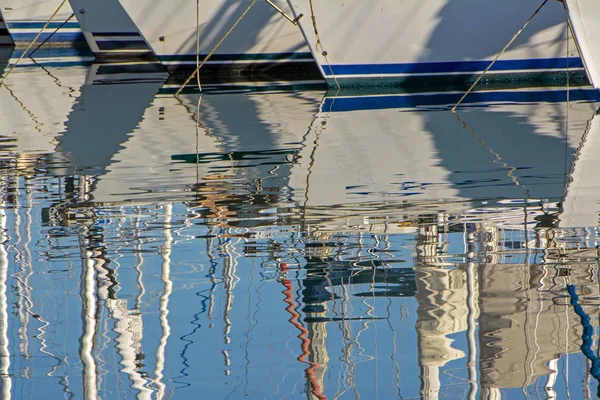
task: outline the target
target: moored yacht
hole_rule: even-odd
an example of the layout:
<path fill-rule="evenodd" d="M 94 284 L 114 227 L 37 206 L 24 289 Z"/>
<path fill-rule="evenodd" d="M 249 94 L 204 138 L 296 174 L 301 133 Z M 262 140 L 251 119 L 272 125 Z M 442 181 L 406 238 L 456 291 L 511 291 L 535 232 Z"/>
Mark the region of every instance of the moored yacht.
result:
<path fill-rule="evenodd" d="M 291 76 L 296 79 L 303 76 L 320 79 L 319 73 L 312 56 L 298 27 L 281 13 L 289 12 L 289 7 L 281 0 L 275 0 L 278 10 L 265 1 L 212 0 L 197 2 L 185 0 L 119 0 L 154 53 L 170 72 L 191 72 L 209 54 L 213 54 L 202 68 L 203 74 L 214 73 L 221 75 L 256 76 L 261 75 L 270 79 Z"/>
<path fill-rule="evenodd" d="M 582 63 L 567 27 L 567 13 L 562 2 L 549 1 L 536 13 L 542 1 L 534 0 L 509 0 L 502 2 L 486 0 L 427 0 L 419 2 L 403 0 L 392 2 L 366 2 L 362 0 L 332 1 L 323 0 L 288 0 L 290 5 L 323 75 L 331 86 L 358 86 L 389 85 L 406 88 L 430 89 L 435 86 L 464 90 L 487 68 L 496 56 L 501 55 L 487 75 L 487 81 L 528 83 L 533 81 L 542 82 L 565 80 L 564 70 L 578 70 L 585 81 Z M 503 54 L 503 49 L 532 16 L 530 22 Z"/>
<path fill-rule="evenodd" d="M 68 3 L 61 6 L 61 0 L 0 0 L 0 12 L 12 41 L 18 47 L 28 46 L 35 38 L 43 30 L 36 43 L 45 42 L 45 45 L 67 47 L 85 45 L 85 40 L 78 23 L 74 17 L 73 11 Z M 3 27 L 0 22 L 0 34 Z"/>

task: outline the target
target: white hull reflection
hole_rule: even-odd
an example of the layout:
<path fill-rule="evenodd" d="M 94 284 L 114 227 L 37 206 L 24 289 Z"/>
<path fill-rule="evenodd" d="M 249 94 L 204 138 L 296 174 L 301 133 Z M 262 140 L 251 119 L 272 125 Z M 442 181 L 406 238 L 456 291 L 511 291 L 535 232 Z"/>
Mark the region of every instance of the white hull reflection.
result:
<path fill-rule="evenodd" d="M 44 159 L 56 151 L 56 141 L 65 127 L 65 117 L 75 102 L 78 90 L 85 81 L 87 72 L 86 68 L 73 68 L 68 70 L 49 68 L 36 70 L 22 69 L 14 70 L 9 78 L 2 85 L 0 92 L 0 117 L 3 129 L 0 135 L 5 145 L 0 148 L 0 158 L 4 164 L 16 170 L 31 171 Z"/>
<path fill-rule="evenodd" d="M 373 223 L 399 230 L 410 229 L 419 214 L 439 214 L 438 219 L 471 222 L 491 219 L 496 223 L 521 229 L 525 226 L 534 227 L 540 222 L 537 218 L 549 209 L 555 214 L 564 195 L 566 168 L 573 160 L 596 104 L 584 99 L 588 95 L 594 98 L 595 92 L 582 90 L 579 101 L 571 101 L 567 114 L 566 92 L 558 88 L 556 92 L 502 92 L 506 100 L 500 101 L 500 92 L 487 93 L 491 101 L 485 102 L 486 93 L 481 94 L 476 105 L 459 110 L 458 117 L 447 110 L 459 94 L 422 96 L 400 95 L 326 97 L 309 131 L 309 137 L 299 159 L 299 164 L 292 175 L 291 185 L 296 191 L 296 202 L 304 207 L 307 223 L 314 225 L 314 229 L 353 229 Z M 513 98 L 521 98 L 520 103 L 515 103 Z"/>
<path fill-rule="evenodd" d="M 287 187 L 292 165 L 322 96 L 320 92 L 310 92 L 296 96 L 284 93 L 265 96 L 258 95 L 222 94 L 213 96 L 185 95 L 175 98 L 169 95 L 156 95 L 165 77 L 155 72 L 136 75 L 122 74 L 119 68 L 112 65 L 100 65 L 91 73 L 66 121 L 64 131 L 57 139 L 57 151 L 52 157 L 51 174 L 75 180 L 77 201 L 56 207 L 57 218 L 76 218 L 78 206 L 89 210 L 98 205 L 150 204 L 155 202 L 194 201 L 214 206 L 220 202 L 235 201 L 235 196 L 228 193 L 231 184 L 253 178 L 258 183 L 249 188 L 245 195 L 265 198 L 268 204 L 278 205 L 279 189 Z M 253 190 L 264 190 L 263 196 Z M 277 132 L 272 131 L 274 126 L 279 126 Z"/>
<path fill-rule="evenodd" d="M 561 228 L 572 228 L 595 227 L 600 225 L 599 217 L 600 213 L 600 186 L 597 179 L 596 174 L 600 165 L 600 119 L 597 113 L 589 121 L 577 151 L 576 156 L 570 166 L 569 180 L 566 185 L 566 191 L 559 223 Z"/>

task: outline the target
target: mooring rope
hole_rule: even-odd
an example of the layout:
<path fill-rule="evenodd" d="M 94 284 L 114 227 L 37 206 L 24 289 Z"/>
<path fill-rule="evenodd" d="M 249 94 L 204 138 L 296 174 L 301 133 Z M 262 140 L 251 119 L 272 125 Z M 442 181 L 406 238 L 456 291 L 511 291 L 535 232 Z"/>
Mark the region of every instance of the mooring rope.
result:
<path fill-rule="evenodd" d="M 320 35 L 318 31 L 316 20 L 316 16 L 315 14 L 312 0 L 309 0 L 309 3 L 312 23 L 316 39 L 315 49 L 321 53 L 325 59 L 328 66 L 330 72 L 336 84 L 338 90 L 340 89 L 340 85 L 331 66 L 331 64 L 328 58 L 328 53 L 323 47 L 321 40 Z"/>
<path fill-rule="evenodd" d="M 15 64 L 13 64 L 9 71 L 0 80 L 0 84 L 1 86 L 15 68 L 25 56 L 27 53 L 36 42 L 43 33 L 45 29 L 49 26 L 50 23 L 68 0 L 63 0 L 59 6 L 47 21 L 40 31 L 35 37 L 18 59 Z"/>
<path fill-rule="evenodd" d="M 196 25 L 197 25 L 196 32 L 196 69 L 199 70 L 200 66 L 200 53 L 199 55 L 200 49 L 200 0 L 197 0 Z M 198 90 L 201 91 L 201 86 L 200 73 L 196 74 L 197 80 Z"/>
<path fill-rule="evenodd" d="M 196 74 L 199 74 L 199 72 L 202 67 L 222 43 L 241 21 L 250 10 L 256 2 L 258 0 L 253 0 L 250 4 L 226 33 L 224 35 L 205 57 L 200 65 L 198 65 L 194 72 L 188 77 L 178 90 L 174 96 L 178 96 L 186 85 L 191 81 Z"/>
<path fill-rule="evenodd" d="M 41 43 L 29 54 L 29 58 L 33 59 L 33 54 L 35 53 L 46 43 L 61 29 L 75 16 L 75 13 L 73 13 L 59 26 Z"/>
<path fill-rule="evenodd" d="M 549 0 L 544 0 L 543 2 L 525 23 L 520 30 L 516 32 L 516 33 L 497 56 L 493 60 L 483 72 L 476 80 L 471 86 L 468 90 L 454 106 L 451 111 L 455 112 L 456 109 L 470 93 L 484 76 L 486 75 L 496 62 L 505 52 L 509 47 L 518 37 L 543 7 L 547 4 Z"/>

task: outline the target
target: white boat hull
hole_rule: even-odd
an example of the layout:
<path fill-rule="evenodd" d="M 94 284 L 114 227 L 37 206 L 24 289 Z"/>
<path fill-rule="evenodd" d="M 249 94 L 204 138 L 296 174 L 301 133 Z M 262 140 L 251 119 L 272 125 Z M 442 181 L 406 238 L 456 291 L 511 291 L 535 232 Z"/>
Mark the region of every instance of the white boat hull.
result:
<path fill-rule="evenodd" d="M 566 0 L 566 4 L 569 11 L 569 17 L 579 46 L 589 78 L 595 88 L 600 88 L 600 43 L 598 39 L 600 39 L 600 24 L 598 24 L 600 16 L 600 3 L 593 0 Z"/>
<path fill-rule="evenodd" d="M 118 0 L 104 0 L 100 2 L 96 0 L 69 0 L 77 18 L 89 47 L 97 59 L 103 60 L 112 59 L 154 59 L 153 53 L 140 34 L 136 26 L 122 7 Z"/>
<path fill-rule="evenodd" d="M 473 81 L 472 76 L 482 73 L 539 6 L 542 1 L 532 0 L 484 1 L 480 0 L 426 0 L 418 2 L 411 0 L 384 1 L 375 0 L 288 0 L 295 17 L 304 16 L 298 21 L 324 77 L 334 87 L 336 79 L 341 86 L 364 85 L 406 85 L 427 79 L 438 78 L 441 85 L 459 84 L 464 87 L 466 81 Z M 561 2 L 550 1 L 541 10 L 517 39 L 500 58 L 488 75 L 488 79 L 501 78 L 527 80 L 552 78 L 556 72 L 562 73 L 566 68 L 582 70 L 582 64 L 572 43 L 567 57 L 567 15 Z"/>
<path fill-rule="evenodd" d="M 214 49 L 214 54 L 203 68 L 203 72 L 215 71 L 219 73 L 233 72 L 255 74 L 266 71 L 273 73 L 284 69 L 297 71 L 307 67 L 315 76 L 319 75 L 312 56 L 298 27 L 287 20 L 263 0 L 257 0 L 249 11 L 221 44 L 216 46 L 252 2 L 248 0 L 217 0 L 201 1 L 199 13 L 196 1 L 182 0 L 119 0 L 141 33 L 156 55 L 171 72 L 195 69 L 198 60 L 201 61 Z M 287 5 L 282 0 L 278 0 L 281 7 L 289 12 Z M 197 47 L 197 30 L 199 24 L 199 44 Z"/>
<path fill-rule="evenodd" d="M 35 38 L 61 4 L 61 0 L 0 0 L 0 9 L 9 34 L 17 47 L 23 47 L 29 45 Z M 71 16 L 73 12 L 68 2 L 58 12 L 43 31 L 38 39 L 37 44 L 46 41 L 45 46 L 55 46 L 68 47 L 84 45 L 85 40 L 77 20 Z"/>

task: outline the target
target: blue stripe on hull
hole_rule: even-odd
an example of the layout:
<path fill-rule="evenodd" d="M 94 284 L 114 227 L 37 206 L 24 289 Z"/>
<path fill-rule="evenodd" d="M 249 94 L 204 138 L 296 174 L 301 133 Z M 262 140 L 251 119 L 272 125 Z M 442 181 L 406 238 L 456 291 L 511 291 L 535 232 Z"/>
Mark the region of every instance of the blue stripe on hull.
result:
<path fill-rule="evenodd" d="M 86 43 L 85 38 L 82 32 L 68 32 L 62 33 L 58 31 L 45 43 L 48 45 L 58 45 L 65 46 L 82 45 Z M 16 46 L 26 46 L 36 37 L 37 33 L 21 33 L 12 31 L 11 33 L 14 42 Z M 53 32 L 47 32 L 49 33 L 44 33 L 38 38 L 37 43 L 40 43 L 47 39 Z"/>
<path fill-rule="evenodd" d="M 43 28 L 46 24 L 46 22 L 34 21 L 5 21 L 9 28 L 18 30 L 21 29 L 34 29 L 39 30 Z M 58 21 L 54 20 L 48 25 L 47 29 L 56 29 L 62 26 L 62 28 L 67 29 L 79 29 L 80 27 L 77 21 L 74 22 L 70 21 L 63 25 L 64 21 Z"/>
<path fill-rule="evenodd" d="M 464 94 L 460 93 L 441 93 L 406 95 L 394 95 L 343 97 L 337 97 L 325 98 L 320 110 L 327 112 L 338 112 L 364 110 L 423 107 L 427 106 L 450 107 L 457 103 Z M 464 100 L 463 104 L 484 103 L 504 103 L 508 102 L 519 103 L 555 102 L 576 101 L 600 101 L 600 91 L 592 88 L 561 90 L 543 89 L 539 91 L 495 91 L 473 92 Z"/>
<path fill-rule="evenodd" d="M 454 73 L 470 73 L 483 71 L 488 67 L 491 61 L 484 61 L 431 62 L 396 64 L 364 64 L 323 66 L 323 69 L 328 76 L 334 75 L 342 78 L 346 75 L 382 75 L 386 74 L 391 75 L 445 74 Z M 533 70 L 564 69 L 568 67 L 573 68 L 583 68 L 583 62 L 579 57 L 572 58 L 529 59 L 521 60 L 498 60 L 491 69 L 491 71 L 510 71 Z"/>
<path fill-rule="evenodd" d="M 89 48 L 81 46 L 75 47 L 49 47 L 43 46 L 36 51 L 34 57 L 36 60 L 47 59 L 49 58 L 54 59 L 63 59 L 67 61 L 74 58 L 81 59 L 88 59 L 93 60 L 94 55 Z M 26 48 L 20 47 L 22 48 L 15 48 L 10 57 L 15 59 L 21 56 Z"/>
<path fill-rule="evenodd" d="M 64 21 L 52 21 L 47 27 L 44 33 L 38 38 L 37 42 L 40 43 L 50 38 L 46 43 L 50 45 L 66 47 L 67 46 L 79 46 L 87 43 L 77 21 L 70 21 L 65 24 Z M 27 46 L 36 37 L 39 32 L 46 24 L 46 22 L 34 21 L 5 21 L 11 36 L 16 46 Z"/>

